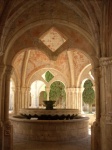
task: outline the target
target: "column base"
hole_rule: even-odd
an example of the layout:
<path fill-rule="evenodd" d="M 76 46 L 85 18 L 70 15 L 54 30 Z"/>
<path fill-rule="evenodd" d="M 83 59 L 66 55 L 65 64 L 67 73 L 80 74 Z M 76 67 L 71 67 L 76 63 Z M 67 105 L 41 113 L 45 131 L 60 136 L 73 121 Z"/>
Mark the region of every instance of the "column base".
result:
<path fill-rule="evenodd" d="M 91 150 L 101 150 L 101 146 L 100 135 L 100 123 L 95 121 L 92 126 L 91 129 Z"/>
<path fill-rule="evenodd" d="M 3 143 L 2 146 L 3 149 L 0 150 L 13 150 L 13 127 L 10 122 L 8 122 L 3 124 L 3 127 L 2 140 L 3 138 L 2 143 Z"/>

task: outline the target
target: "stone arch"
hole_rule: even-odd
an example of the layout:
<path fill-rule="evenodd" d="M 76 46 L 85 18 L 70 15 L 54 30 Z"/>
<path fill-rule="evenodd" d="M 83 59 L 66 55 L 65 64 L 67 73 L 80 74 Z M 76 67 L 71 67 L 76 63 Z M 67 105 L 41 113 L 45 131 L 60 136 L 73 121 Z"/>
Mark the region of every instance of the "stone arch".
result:
<path fill-rule="evenodd" d="M 18 43 L 15 42 L 19 40 L 17 39 L 22 36 L 25 32 L 26 31 L 27 31 L 32 28 L 40 25 L 48 25 L 46 24 L 52 25 L 52 20 L 42 20 L 40 21 L 40 20 L 38 21 L 28 25 L 17 32 L 15 36 L 13 36 L 11 40 L 6 49 L 4 57 L 2 61 L 7 64 L 11 63 L 9 64 L 11 64 L 12 59 L 13 59 L 17 52 L 19 52 L 21 49 L 19 49 L 17 50 L 16 44 L 15 46 L 16 48 L 16 50 L 13 46 L 13 45 Z M 96 60 L 97 60 L 96 57 L 96 53 L 95 49 L 96 49 L 95 45 L 90 35 L 85 31 L 81 28 L 76 25 L 75 25 L 71 23 L 68 24 L 68 22 L 64 20 L 65 21 L 61 20 L 55 20 L 54 18 L 53 23 L 54 24 L 56 24 L 64 26 L 69 27 L 71 30 L 76 31 L 79 33 L 87 40 L 91 47 L 91 49 L 88 53 L 89 56 L 90 54 L 90 57 Z M 26 48 L 28 49 L 34 47 L 32 48 L 36 48 L 33 44 L 33 43 L 27 47 Z M 50 58 L 51 55 L 51 57 L 53 56 L 50 51 L 46 50 L 48 51 L 46 51 Z M 9 54 L 10 51 L 10 59 L 7 59 L 7 57 Z M 70 47 L 71 43 L 69 43 L 69 46 L 68 44 L 67 49 Z M 72 45 L 74 48 L 74 45 L 72 41 Z M 23 47 L 22 46 L 22 50 L 24 48 L 25 50 L 25 47 Z"/>
<path fill-rule="evenodd" d="M 46 69 L 47 66 L 42 66 L 44 67 L 40 69 L 36 68 L 38 69 L 36 70 L 29 76 L 27 80 L 28 81 L 27 84 L 28 82 L 27 86 L 31 86 L 30 85 L 33 81 L 34 80 L 33 77 L 34 76 L 36 75 L 37 78 L 44 82 L 44 83 L 48 85 L 49 88 L 50 84 L 52 84 L 52 82 L 54 82 L 56 80 L 57 76 L 56 74 L 56 78 L 54 77 L 48 84 L 42 77 L 42 76 L 45 72 L 49 70 L 49 71 L 53 72 L 51 71 L 54 70 L 54 72 L 58 72 L 59 76 L 58 74 L 58 80 L 64 81 L 63 82 L 68 88 L 69 84 L 67 81 L 67 77 L 66 79 L 61 72 L 55 68 L 48 68 Z M 37 75 L 35 74 L 39 74 Z"/>
<path fill-rule="evenodd" d="M 86 69 L 90 68 L 90 65 L 92 64 L 88 64 L 88 65 L 84 67 L 80 73 L 79 78 L 78 76 L 77 87 L 80 87 L 81 85 L 81 78 L 83 73 Z"/>
<path fill-rule="evenodd" d="M 6 54 L 5 54 L 3 59 L 2 62 L 4 64 L 8 65 L 12 65 L 12 61 L 17 52 L 20 52 L 21 49 L 15 49 L 13 46 L 13 45 L 16 46 L 16 43 L 14 43 L 15 41 L 13 37 L 12 40 L 11 40 L 9 45 L 7 46 L 6 50 Z M 88 42 L 86 43 L 89 43 L 91 48 L 90 47 L 90 52 L 89 50 L 88 54 L 92 60 L 94 65 L 95 70 L 96 68 L 95 72 L 96 70 L 96 75 L 95 77 L 97 81 L 97 88 L 99 91 L 100 87 L 99 89 L 99 84 L 97 72 L 96 66 L 97 67 L 99 66 L 98 62 L 99 63 L 97 60 L 96 52 L 95 51 L 95 47 L 93 45 L 94 41 L 93 43 L 91 37 L 88 38 L 88 34 L 87 37 L 86 37 Z M 99 118 L 100 114 L 100 110 L 99 106 L 100 108 L 99 101 L 99 92 L 97 95 L 97 118 L 95 119 L 99 120 L 100 116 Z M 48 50 L 49 51 L 45 50 L 47 54 L 47 52 L 50 54 L 48 54 L 50 57 L 51 58 L 56 56 L 54 55 Z M 71 24 L 73 31 L 74 29 L 73 27 L 75 26 L 72 24 Z M 70 49 L 70 45 L 69 46 L 68 45 L 66 49 L 67 51 L 69 47 Z M 72 47 L 74 47 L 73 41 L 72 43 Z M 23 48 L 32 48 L 30 47 L 26 47 L 26 46 Z M 87 52 L 84 48 L 85 52 L 86 54 Z M 54 53 L 57 55 L 61 53 L 56 54 L 58 53 Z M 80 49 L 81 49 L 81 47 L 77 47 Z M 65 50 L 64 48 L 61 52 Z M 7 96 L 8 91 L 6 94 Z M 9 98 L 5 99 L 8 100 L 8 99 Z M 34 48 L 36 47 L 31 47 Z M 77 28 L 79 28 L 78 26 Z M 8 84 L 7 86 L 9 86 Z M 63 23 L 62 24 L 63 26 Z M 70 24 L 69 25 L 70 27 Z M 8 58 L 10 59 L 7 59 Z M 8 66 L 7 67 L 8 69 Z M 6 116 L 7 118 L 7 115 Z"/>

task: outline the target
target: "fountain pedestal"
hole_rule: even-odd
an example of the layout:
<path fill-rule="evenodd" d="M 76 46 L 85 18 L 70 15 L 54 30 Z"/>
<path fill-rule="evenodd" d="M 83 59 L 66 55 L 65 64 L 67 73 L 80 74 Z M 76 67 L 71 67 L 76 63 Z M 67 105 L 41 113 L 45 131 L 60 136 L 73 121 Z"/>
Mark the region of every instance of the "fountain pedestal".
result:
<path fill-rule="evenodd" d="M 45 100 L 46 101 L 43 101 L 46 107 L 46 110 L 53 110 L 53 106 L 56 101 L 50 100 L 49 101 Z"/>

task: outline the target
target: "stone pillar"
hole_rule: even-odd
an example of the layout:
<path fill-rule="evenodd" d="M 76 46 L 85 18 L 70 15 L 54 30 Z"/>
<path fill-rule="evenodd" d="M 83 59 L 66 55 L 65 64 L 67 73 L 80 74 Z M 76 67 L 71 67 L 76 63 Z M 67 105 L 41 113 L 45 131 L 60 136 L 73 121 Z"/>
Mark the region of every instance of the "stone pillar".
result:
<path fill-rule="evenodd" d="M 82 88 L 77 88 L 77 101 L 78 107 L 80 114 L 82 111 Z"/>
<path fill-rule="evenodd" d="M 111 144 L 112 142 L 112 57 L 105 57 L 100 59 L 100 68 L 94 70 L 95 76 L 96 100 L 96 120 L 93 125 L 92 128 L 92 150 L 111 150 L 112 148 Z"/>
<path fill-rule="evenodd" d="M 27 88 L 27 101 L 26 108 L 29 108 L 31 99 L 31 95 L 30 88 Z"/>
<path fill-rule="evenodd" d="M 3 99 L 3 94 L 2 96 L 3 92 L 3 88 L 4 90 L 3 83 L 3 77 L 5 66 L 0 66 L 0 150 L 3 150 L 3 126 L 4 114 L 4 110 L 3 112 L 4 108 Z"/>
<path fill-rule="evenodd" d="M 28 108 L 29 106 L 30 94 L 30 88 L 28 87 L 29 88 L 25 88 L 25 95 L 24 99 L 25 103 L 25 108 Z"/>
<path fill-rule="evenodd" d="M 3 137 L 3 143 L 2 147 L 3 145 L 3 150 L 12 150 L 13 148 L 13 140 L 12 125 L 10 124 L 9 117 L 9 104 L 10 88 L 10 76 L 11 78 L 12 67 L 10 66 L 6 66 L 6 67 L 3 79 L 3 88 L 4 86 L 3 91 L 4 89 L 3 93 L 2 97 L 3 96 L 4 109 L 2 107 L 2 110 L 4 110 L 3 126 L 2 139 Z"/>
<path fill-rule="evenodd" d="M 73 88 L 72 91 L 72 108 L 75 108 L 75 92 Z"/>
<path fill-rule="evenodd" d="M 20 91 L 20 87 L 15 87 L 14 98 L 14 114 L 19 114 L 19 110 L 21 107 L 20 108 L 21 104 L 21 98 L 20 94 L 21 96 Z"/>
<path fill-rule="evenodd" d="M 112 148 L 112 119 L 112 57 L 104 57 L 106 58 L 101 58 L 100 62 L 101 70 L 101 77 L 102 75 L 101 82 L 101 89 L 100 87 L 101 91 L 101 121 L 100 119 L 101 125 L 101 150 L 111 150 Z"/>
<path fill-rule="evenodd" d="M 29 96 L 30 91 L 29 90 L 29 86 L 28 88 L 26 87 L 21 87 L 20 90 L 21 95 L 20 98 L 20 108 L 28 108 L 28 102 L 29 104 L 28 100 L 30 99 L 30 94 Z M 32 107 L 35 107 L 35 101 L 33 105 L 32 103 Z"/>
<path fill-rule="evenodd" d="M 80 102 L 81 100 L 79 96 L 80 96 L 80 89 L 78 88 L 67 88 L 67 97 L 66 108 L 80 109 Z"/>
<path fill-rule="evenodd" d="M 66 90 L 67 94 L 66 101 L 66 108 L 70 108 L 70 102 L 71 96 L 70 98 L 71 93 L 70 92 L 70 88 L 67 88 Z"/>
<path fill-rule="evenodd" d="M 12 95 L 11 99 L 12 97 L 11 104 L 12 106 L 13 104 L 13 113 L 15 114 L 16 109 L 15 106 L 15 89 L 16 88 L 12 87 Z"/>
<path fill-rule="evenodd" d="M 101 73 L 100 75 L 101 68 L 99 67 L 100 68 L 96 68 L 92 70 L 94 74 L 95 84 L 96 101 L 96 120 L 93 124 L 91 128 L 91 142 L 92 140 L 91 146 L 91 150 L 101 150 L 101 143 L 100 138 L 101 134 L 100 131 L 100 117 L 101 113 L 100 98 L 101 100 L 100 93 L 100 87 Z"/>

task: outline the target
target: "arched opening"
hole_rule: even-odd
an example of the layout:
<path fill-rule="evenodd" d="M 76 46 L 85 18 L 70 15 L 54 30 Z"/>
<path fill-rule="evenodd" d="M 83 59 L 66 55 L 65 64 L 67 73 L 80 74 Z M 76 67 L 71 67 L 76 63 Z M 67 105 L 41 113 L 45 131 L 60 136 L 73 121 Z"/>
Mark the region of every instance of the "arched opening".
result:
<path fill-rule="evenodd" d="M 41 81 L 37 80 L 38 81 L 34 81 L 31 85 L 31 103 L 29 107 L 32 108 L 37 108 L 42 105 L 42 101 L 40 97 L 41 96 L 41 92 L 44 91 L 45 91 L 45 83 Z"/>
<path fill-rule="evenodd" d="M 15 94 L 14 96 L 15 91 L 14 93 L 15 89 L 15 85 L 13 79 L 11 79 L 10 82 L 10 91 L 9 104 L 9 113 L 14 113 L 14 106 L 15 108 L 14 104 Z"/>
<path fill-rule="evenodd" d="M 37 49 L 33 48 L 26 49 L 22 49 L 22 52 L 13 59 L 13 67 L 15 68 L 15 72 L 12 76 L 17 77 L 17 86 L 19 86 L 20 94 L 20 99 L 18 96 L 18 101 L 19 105 L 17 106 L 18 108 L 18 113 L 20 108 L 27 108 L 31 105 L 29 103 L 31 98 L 30 87 L 31 83 L 33 83 L 37 77 L 38 75 L 38 80 L 45 82 L 43 78 L 42 80 L 42 75 L 45 71 L 49 70 L 53 70 L 53 72 L 56 77 L 54 80 L 54 77 L 50 83 L 50 84 L 57 80 L 62 81 L 66 86 L 66 90 L 65 90 L 67 94 L 66 108 L 77 108 L 81 111 L 82 107 L 81 96 L 81 83 L 79 87 L 78 81 L 80 72 L 83 70 L 86 65 L 90 64 L 90 61 L 94 58 L 86 54 L 86 52 L 82 53 L 84 51 L 79 49 L 74 48 L 73 44 L 72 47 L 64 47 L 63 45 L 63 50 L 60 49 L 60 51 L 54 52 L 50 52 L 53 58 L 51 60 L 49 56 Z M 89 56 L 90 60 L 87 59 L 86 56 Z M 39 104 L 35 104 L 35 106 L 39 106 Z M 18 69 L 16 66 L 18 63 Z M 94 64 L 92 61 L 92 65 Z M 56 59 L 55 57 L 56 54 Z M 17 76 L 15 75 L 18 74 Z"/>

